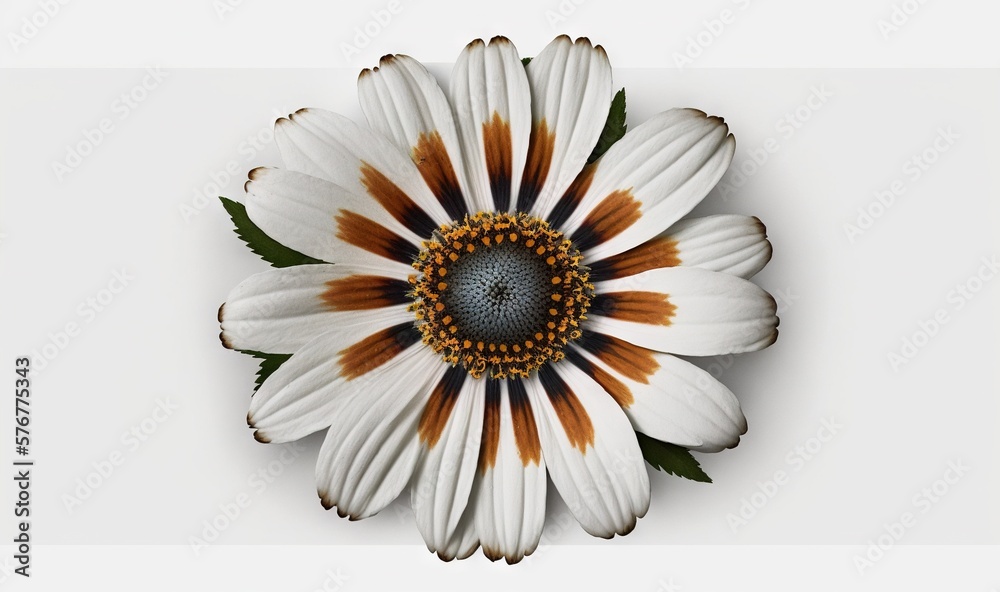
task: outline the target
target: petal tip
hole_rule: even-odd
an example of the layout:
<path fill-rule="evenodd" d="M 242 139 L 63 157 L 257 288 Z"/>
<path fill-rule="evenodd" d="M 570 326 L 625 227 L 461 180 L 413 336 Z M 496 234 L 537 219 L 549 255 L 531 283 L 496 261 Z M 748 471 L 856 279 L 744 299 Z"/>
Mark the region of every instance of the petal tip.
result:
<path fill-rule="evenodd" d="M 226 331 L 222 331 L 219 335 L 220 341 L 224 348 L 231 350 L 235 349 L 231 341 L 225 332 Z"/>
<path fill-rule="evenodd" d="M 219 323 L 222 323 L 224 314 L 225 303 L 224 303 L 220 305 L 220 306 L 217 313 L 217 319 Z"/>
<path fill-rule="evenodd" d="M 251 181 L 257 180 L 265 174 L 266 167 L 258 167 L 251 169 L 248 173 L 248 179 Z"/>
<path fill-rule="evenodd" d="M 255 430 L 253 435 L 256 441 L 267 444 L 267 443 L 271 443 L 271 439 L 266 436 L 261 430 Z"/>

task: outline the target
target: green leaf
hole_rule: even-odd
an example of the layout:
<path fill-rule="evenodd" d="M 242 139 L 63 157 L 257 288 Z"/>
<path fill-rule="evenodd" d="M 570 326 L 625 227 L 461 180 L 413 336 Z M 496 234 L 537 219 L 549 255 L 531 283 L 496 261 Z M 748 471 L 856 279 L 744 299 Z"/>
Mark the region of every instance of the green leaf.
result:
<path fill-rule="evenodd" d="M 261 360 L 259 368 L 256 374 L 254 392 L 256 392 L 264 381 L 286 361 L 293 355 L 291 354 L 271 354 L 257 351 L 245 350 L 237 350 L 241 353 L 246 354 Z"/>
<path fill-rule="evenodd" d="M 524 57 L 526 58 L 522 58 L 521 61 L 523 66 L 527 66 L 533 58 L 529 57 Z"/>
<path fill-rule="evenodd" d="M 237 236 L 248 245 L 251 250 L 273 266 L 278 268 L 306 264 L 323 263 L 323 261 L 310 257 L 283 245 L 269 236 L 249 219 L 244 205 L 233 200 L 220 196 L 223 205 L 234 224 Z"/>
<path fill-rule="evenodd" d="M 640 432 L 636 432 L 637 439 L 644 458 L 651 465 L 655 468 L 677 476 L 700 482 L 712 483 L 711 479 L 701 468 L 698 462 L 686 448 L 654 439 Z"/>
<path fill-rule="evenodd" d="M 588 159 L 588 163 L 596 160 L 606 152 L 611 146 L 625 135 L 627 126 L 626 123 L 626 102 L 625 89 L 623 88 L 617 92 L 612 101 L 607 120 L 597 143 L 592 153 Z"/>

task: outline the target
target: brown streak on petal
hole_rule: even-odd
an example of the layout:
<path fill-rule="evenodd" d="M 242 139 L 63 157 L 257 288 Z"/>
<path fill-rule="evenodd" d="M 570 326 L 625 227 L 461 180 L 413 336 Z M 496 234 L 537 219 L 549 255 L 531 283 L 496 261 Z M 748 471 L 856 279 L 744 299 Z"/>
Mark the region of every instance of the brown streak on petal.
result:
<path fill-rule="evenodd" d="M 606 390 L 612 397 L 623 409 L 629 407 L 635 400 L 631 390 L 626 385 L 609 373 L 597 366 L 594 366 L 592 378 Z"/>
<path fill-rule="evenodd" d="M 578 341 L 579 345 L 591 353 L 614 370 L 626 377 L 644 384 L 649 384 L 649 377 L 656 373 L 660 366 L 651 350 L 634 345 L 618 338 L 600 333 L 586 332 Z"/>
<path fill-rule="evenodd" d="M 613 191 L 594 207 L 580 226 L 574 233 L 572 239 L 580 250 L 584 251 L 601 244 L 620 234 L 641 218 L 641 202 L 635 199 L 630 189 Z"/>
<path fill-rule="evenodd" d="M 538 466 L 541 461 L 541 446 L 533 413 L 525 387 L 520 379 L 513 379 L 508 381 L 509 389 L 509 396 L 515 442 L 523 467 L 533 462 Z"/>
<path fill-rule="evenodd" d="M 490 121 L 482 123 L 483 142 L 486 165 L 494 206 L 497 211 L 505 211 L 509 209 L 512 175 L 512 142 L 509 122 L 503 120 L 495 110 Z"/>
<path fill-rule="evenodd" d="M 594 263 L 591 267 L 591 275 L 592 281 L 601 281 L 635 275 L 653 269 L 677 266 L 682 263 L 677 241 L 666 237 L 658 237 L 622 253 L 615 255 Z"/>
<path fill-rule="evenodd" d="M 348 380 L 352 380 L 367 373 L 391 360 L 408 347 L 420 341 L 421 336 L 411 323 L 403 323 L 380 331 L 339 352 L 340 374 Z"/>
<path fill-rule="evenodd" d="M 668 295 L 659 292 L 641 291 L 623 291 L 597 294 L 592 301 L 591 312 L 597 314 L 624 321 L 655 325 L 669 326 L 676 310 L 676 306 L 669 302 Z"/>
<path fill-rule="evenodd" d="M 467 374 L 465 370 L 458 366 L 451 366 L 433 390 L 426 404 L 418 425 L 418 431 L 419 441 L 427 443 L 429 448 L 433 448 L 439 440 L 460 394 L 463 382 Z"/>
<path fill-rule="evenodd" d="M 586 164 L 554 207 L 548 218 L 548 222 L 555 227 L 561 227 L 576 209 L 591 185 L 599 162 Z"/>
<path fill-rule="evenodd" d="M 634 396 L 627 385 L 607 371 L 582 355 L 578 350 L 572 349 L 566 352 L 566 359 L 589 375 L 623 408 L 627 408 L 635 401 Z"/>
<path fill-rule="evenodd" d="M 417 140 L 417 144 L 412 148 L 411 157 L 428 186 L 452 219 L 461 221 L 468 212 L 455 170 L 449 156 L 443 140 L 439 132 L 435 131 L 428 133 L 421 133 Z"/>
<path fill-rule="evenodd" d="M 410 264 L 417 255 L 416 247 L 398 235 L 366 217 L 342 208 L 335 218 L 337 223 L 337 237 L 345 242 L 363 249 L 380 256 L 406 264 Z"/>
<path fill-rule="evenodd" d="M 555 132 L 549 132 L 546 120 L 544 118 L 533 126 L 530 137 L 529 146 L 524 174 L 519 192 L 517 206 L 518 211 L 529 211 L 534 204 L 541 189 L 548 175 L 553 155 L 555 140 Z"/>
<path fill-rule="evenodd" d="M 321 294 L 320 298 L 326 307 L 334 311 L 350 311 L 375 309 L 411 302 L 407 295 L 410 286 L 406 281 L 372 275 L 353 275 L 326 282 L 327 289 Z"/>
<path fill-rule="evenodd" d="M 362 161 L 361 171 L 361 181 L 369 194 L 392 215 L 395 219 L 421 237 L 429 237 L 436 228 L 436 224 L 425 211 L 418 206 L 409 196 L 381 172 L 366 162 Z"/>
<path fill-rule="evenodd" d="M 500 382 L 496 380 L 487 380 L 485 396 L 485 410 L 478 467 L 481 473 L 485 474 L 488 469 L 495 466 L 499 447 L 500 433 L 500 421 L 501 405 Z"/>
<path fill-rule="evenodd" d="M 585 453 L 588 444 L 593 445 L 594 439 L 594 428 L 590 418 L 577 396 L 563 379 L 549 366 L 543 366 L 538 373 L 549 400 L 566 433 L 570 445 Z"/>

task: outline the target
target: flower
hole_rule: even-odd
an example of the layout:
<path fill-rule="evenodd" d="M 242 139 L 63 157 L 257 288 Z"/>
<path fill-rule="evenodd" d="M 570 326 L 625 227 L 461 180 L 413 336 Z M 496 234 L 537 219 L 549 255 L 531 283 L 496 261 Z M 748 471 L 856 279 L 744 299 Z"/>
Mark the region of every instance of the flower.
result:
<path fill-rule="evenodd" d="M 602 47 L 561 35 L 525 66 L 507 38 L 471 42 L 457 59 L 448 96 L 413 58 L 392 54 L 359 76 L 360 100 L 369 128 L 326 110 L 304 109 L 276 123 L 275 138 L 287 169 L 256 168 L 246 185 L 246 213 L 268 236 L 319 263 L 283 267 L 254 275 L 234 289 L 220 311 L 223 344 L 230 349 L 292 355 L 264 381 L 251 400 L 248 422 L 261 442 L 289 442 L 329 427 L 317 463 L 317 487 L 323 505 L 355 520 L 380 512 L 408 486 L 417 527 L 430 550 L 446 560 L 467 557 L 481 546 L 486 557 L 516 562 L 537 548 L 544 520 L 547 476 L 587 533 L 608 538 L 629 533 L 650 504 L 649 480 L 636 433 L 706 453 L 736 446 L 747 425 L 735 396 L 707 372 L 671 354 L 704 356 L 760 350 L 776 341 L 776 301 L 748 279 L 769 261 L 772 249 L 757 218 L 727 215 L 681 220 L 717 183 L 731 162 L 736 142 L 722 119 L 691 109 L 670 109 L 637 126 L 588 165 L 605 127 L 612 101 L 612 69 Z"/>

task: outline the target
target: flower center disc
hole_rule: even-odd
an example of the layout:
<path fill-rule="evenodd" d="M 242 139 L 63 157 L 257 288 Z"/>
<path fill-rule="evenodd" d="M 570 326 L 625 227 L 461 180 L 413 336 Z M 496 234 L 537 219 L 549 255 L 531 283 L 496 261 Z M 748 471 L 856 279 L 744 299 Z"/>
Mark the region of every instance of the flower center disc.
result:
<path fill-rule="evenodd" d="M 579 322 L 583 319 L 593 293 L 587 269 L 581 265 L 582 256 L 569 240 L 542 220 L 520 213 L 479 213 L 451 226 L 442 226 L 431 240 L 427 241 L 413 265 L 421 273 L 411 280 L 414 312 L 425 343 L 452 365 L 461 363 L 474 378 L 489 371 L 492 378 L 524 377 L 548 361 L 557 361 L 563 357 L 562 347 L 580 336 Z"/>

